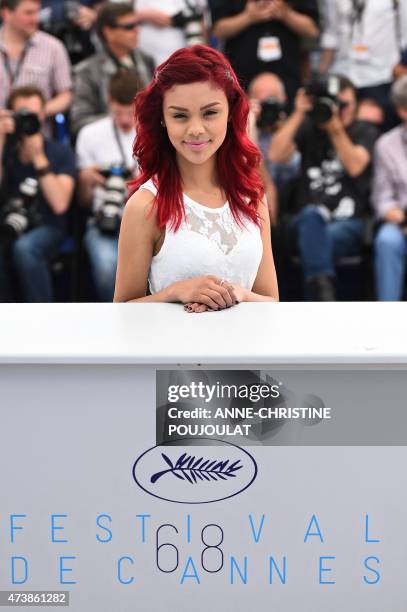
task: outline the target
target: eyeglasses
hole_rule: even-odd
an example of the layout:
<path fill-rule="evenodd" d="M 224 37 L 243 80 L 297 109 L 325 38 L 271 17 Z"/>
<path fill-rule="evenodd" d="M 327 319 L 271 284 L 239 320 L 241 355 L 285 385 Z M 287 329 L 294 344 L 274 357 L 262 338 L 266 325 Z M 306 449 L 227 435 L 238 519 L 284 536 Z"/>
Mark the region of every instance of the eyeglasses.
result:
<path fill-rule="evenodd" d="M 139 22 L 138 21 L 135 21 L 124 24 L 120 24 L 116 23 L 115 25 L 111 26 L 112 28 L 117 29 L 127 30 L 129 31 L 134 29 L 138 27 L 139 26 Z"/>

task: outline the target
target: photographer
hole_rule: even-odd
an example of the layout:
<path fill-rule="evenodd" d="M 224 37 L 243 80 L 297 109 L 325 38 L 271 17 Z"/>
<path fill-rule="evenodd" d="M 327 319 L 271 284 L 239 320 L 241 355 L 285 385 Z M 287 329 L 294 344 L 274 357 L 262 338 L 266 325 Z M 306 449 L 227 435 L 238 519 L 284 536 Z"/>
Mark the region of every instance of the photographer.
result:
<path fill-rule="evenodd" d="M 28 302 L 52 302 L 52 290 L 50 270 L 50 262 L 64 238 L 66 226 L 66 215 L 74 188 L 75 161 L 73 152 L 66 146 L 53 141 L 44 139 L 40 131 L 45 119 L 45 100 L 40 90 L 32 86 L 13 89 L 9 101 L 9 111 L 0 111 L 1 192 L 0 212 L 1 216 L 1 246 L 0 261 L 1 277 L 5 283 L 0 289 L 1 299 L 11 301 L 13 296 L 7 283 L 6 258 L 10 257 L 23 299 Z"/>
<path fill-rule="evenodd" d="M 275 73 L 283 80 L 289 101 L 292 101 L 301 82 L 301 37 L 306 36 L 316 38 L 319 33 L 317 0 L 217 0 L 212 7 L 213 34 L 217 37 L 225 40 L 225 53 L 245 88 L 257 74 L 266 71 Z"/>
<path fill-rule="evenodd" d="M 137 15 L 141 23 L 140 32 L 140 49 L 153 58 L 156 65 L 161 65 L 175 50 L 194 44 L 206 44 L 206 30 L 204 20 L 207 0 L 136 0 Z"/>
<path fill-rule="evenodd" d="M 263 73 L 254 78 L 249 87 L 250 106 L 255 119 L 255 125 L 252 131 L 251 137 L 258 144 L 263 156 L 263 173 L 267 174 L 265 182 L 266 194 L 268 185 L 267 178 L 271 179 L 276 188 L 279 195 L 283 195 L 283 191 L 292 180 L 298 176 L 300 165 L 300 153 L 296 150 L 286 163 L 272 163 L 268 154 L 274 134 L 278 131 L 286 117 L 286 108 L 287 100 L 284 85 L 277 75 L 270 73 Z M 272 220 L 275 224 L 277 215 L 275 210 Z"/>
<path fill-rule="evenodd" d="M 403 0 L 330 0 L 325 0 L 325 25 L 321 40 L 322 53 L 320 71 L 324 72 L 328 70 L 337 73 L 347 75 L 355 85 L 358 91 L 358 98 L 373 98 L 385 111 L 386 116 L 385 129 L 389 129 L 395 124 L 389 97 L 394 70 L 398 64 L 403 51 L 407 45 L 407 3 Z"/>
<path fill-rule="evenodd" d="M 40 14 L 41 28 L 61 40 L 68 52 L 71 61 L 73 65 L 91 55 L 95 50 L 93 38 L 94 33 L 93 28 L 97 18 L 97 9 L 100 4 L 100 0 L 61 0 L 43 0 Z"/>
<path fill-rule="evenodd" d="M 127 198 L 127 189 L 125 180 L 135 174 L 136 166 L 132 156 L 132 145 L 135 137 L 132 102 L 138 90 L 138 79 L 133 73 L 120 73 L 112 77 L 109 87 L 109 116 L 84 127 L 79 134 L 76 147 L 79 169 L 79 197 L 82 205 L 92 209 L 92 215 L 85 234 L 84 245 L 89 258 L 92 275 L 98 298 L 102 301 L 112 301 L 114 290 L 117 261 L 117 251 L 118 235 L 124 203 Z"/>
<path fill-rule="evenodd" d="M 108 111 L 108 90 L 110 78 L 118 72 L 123 70 L 135 73 L 139 77 L 140 88 L 145 87 L 151 80 L 154 67 L 153 60 L 137 48 L 138 38 L 139 20 L 131 4 L 123 2 L 106 2 L 99 11 L 96 28 L 103 47 L 100 51 L 77 65 L 75 71 L 74 97 L 71 112 L 71 127 L 76 134 L 80 128 L 106 115 Z"/>
<path fill-rule="evenodd" d="M 67 110 L 71 102 L 72 96 L 71 66 L 65 48 L 57 38 L 46 33 L 38 31 L 39 18 L 41 5 L 40 0 L 1 0 L 0 7 L 3 24 L 0 30 L 0 108 L 4 108 L 11 90 L 16 87 L 24 85 L 34 85 L 42 91 L 46 100 L 44 111 L 47 117 L 52 117 Z"/>
<path fill-rule="evenodd" d="M 392 301 L 402 299 L 403 294 L 407 254 L 407 74 L 395 82 L 392 88 L 392 100 L 398 114 L 403 123 L 381 137 L 376 144 L 374 159 L 374 177 L 372 195 L 372 203 L 377 217 L 382 222 L 374 239 L 375 271 L 377 298 L 381 300 Z"/>
<path fill-rule="evenodd" d="M 334 278 L 335 274 L 335 261 L 341 257 L 359 254 L 362 246 L 364 225 L 362 217 L 366 216 L 371 174 L 371 157 L 377 134 L 375 126 L 356 120 L 357 105 L 355 88 L 347 78 L 331 76 L 326 83 L 314 83 L 306 90 L 300 90 L 296 97 L 294 111 L 273 138 L 269 154 L 272 161 L 281 162 L 287 161 L 296 149 L 300 151 L 302 158 L 301 172 L 297 203 L 299 210 L 292 223 L 293 234 L 302 264 L 306 283 L 306 298 L 320 301 L 335 300 Z"/>

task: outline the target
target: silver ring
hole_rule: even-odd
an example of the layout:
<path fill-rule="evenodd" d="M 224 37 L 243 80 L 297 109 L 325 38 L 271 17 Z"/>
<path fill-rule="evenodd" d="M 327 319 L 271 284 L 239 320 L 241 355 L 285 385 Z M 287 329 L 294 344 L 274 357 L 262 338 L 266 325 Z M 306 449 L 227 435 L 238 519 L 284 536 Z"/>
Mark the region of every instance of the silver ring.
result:
<path fill-rule="evenodd" d="M 220 282 L 220 286 L 221 286 L 225 283 L 225 279 L 222 278 Z"/>

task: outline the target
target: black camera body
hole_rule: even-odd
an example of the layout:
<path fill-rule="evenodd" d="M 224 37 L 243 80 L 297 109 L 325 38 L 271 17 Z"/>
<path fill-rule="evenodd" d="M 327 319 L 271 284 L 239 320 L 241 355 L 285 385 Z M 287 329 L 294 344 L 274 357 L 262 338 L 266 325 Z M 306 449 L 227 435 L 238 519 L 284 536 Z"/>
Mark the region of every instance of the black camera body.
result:
<path fill-rule="evenodd" d="M 283 119 L 286 115 L 286 106 L 280 102 L 276 97 L 270 97 L 261 102 L 261 113 L 257 121 L 257 126 L 261 129 L 272 128 L 276 125 L 279 120 Z"/>
<path fill-rule="evenodd" d="M 313 106 L 311 110 L 308 114 L 312 122 L 317 126 L 326 123 L 332 118 L 335 106 L 341 109 L 346 107 L 346 103 L 342 102 L 338 97 L 340 81 L 338 77 L 332 75 L 325 79 L 317 79 L 308 83 L 305 88 L 305 93 L 313 100 Z"/>
<path fill-rule="evenodd" d="M 71 22 L 75 22 L 79 17 L 81 4 L 76 0 L 65 0 L 63 9 L 64 13 L 64 17 Z"/>
<path fill-rule="evenodd" d="M 64 44 L 66 48 L 73 65 L 93 54 L 95 50 L 91 37 L 88 31 L 82 30 L 76 23 L 80 15 L 81 3 L 77 0 L 62 0 L 62 10 L 59 18 L 53 18 L 53 13 L 50 7 L 43 10 L 44 16 L 42 22 L 42 29 L 61 40 Z"/>
<path fill-rule="evenodd" d="M 185 8 L 172 17 L 172 26 L 183 29 L 186 39 L 186 46 L 191 46 L 197 44 L 205 44 L 205 39 L 202 25 L 203 13 L 196 5 L 190 3 L 189 0 L 185 0 Z"/>
<path fill-rule="evenodd" d="M 19 184 L 18 192 L 15 196 L 8 198 L 3 209 L 0 230 L 3 240 L 10 243 L 24 234 L 34 227 L 40 225 L 40 216 L 37 207 L 37 199 L 39 188 L 38 180 L 34 178 L 28 177 Z"/>
<path fill-rule="evenodd" d="M 114 235 L 119 233 L 123 211 L 127 196 L 127 188 L 126 181 L 131 178 L 131 172 L 121 165 L 113 165 L 101 171 L 101 174 L 107 179 L 103 189 L 102 201 L 96 212 L 96 223 L 101 232 Z"/>
<path fill-rule="evenodd" d="M 12 114 L 15 124 L 15 135 L 18 139 L 24 136 L 31 136 L 40 132 L 41 126 L 38 116 L 24 108 L 23 108 L 16 112 Z"/>

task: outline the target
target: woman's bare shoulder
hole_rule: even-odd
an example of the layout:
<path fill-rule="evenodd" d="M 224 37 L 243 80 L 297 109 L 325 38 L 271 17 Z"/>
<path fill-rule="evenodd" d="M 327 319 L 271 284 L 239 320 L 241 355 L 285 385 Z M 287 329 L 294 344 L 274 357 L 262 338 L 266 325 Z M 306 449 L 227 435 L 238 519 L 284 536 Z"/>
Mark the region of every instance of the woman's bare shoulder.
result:
<path fill-rule="evenodd" d="M 154 205 L 155 195 L 147 189 L 142 188 L 136 191 L 129 199 L 125 205 L 123 219 L 126 224 L 137 225 L 142 224 L 147 229 L 156 230 L 156 211 Z"/>
<path fill-rule="evenodd" d="M 126 203 L 125 210 L 130 210 L 132 214 L 141 214 L 143 213 L 148 214 L 152 212 L 155 195 L 149 190 L 145 188 L 141 188 L 134 192 L 131 196 Z"/>

